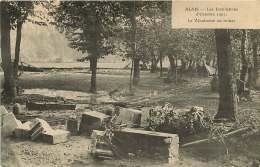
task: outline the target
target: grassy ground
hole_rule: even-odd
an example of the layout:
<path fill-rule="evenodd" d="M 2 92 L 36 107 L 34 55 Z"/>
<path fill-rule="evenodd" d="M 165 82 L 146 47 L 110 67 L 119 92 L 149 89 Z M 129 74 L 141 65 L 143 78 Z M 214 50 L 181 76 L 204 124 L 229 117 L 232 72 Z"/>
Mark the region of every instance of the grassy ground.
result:
<path fill-rule="evenodd" d="M 114 94 L 115 98 L 126 101 L 133 101 L 142 102 L 138 99 L 148 99 L 147 107 L 141 109 L 145 110 L 153 105 L 169 102 L 173 104 L 176 108 L 189 108 L 193 106 L 201 106 L 212 115 L 216 114 L 218 103 L 218 94 L 210 91 L 209 78 L 190 77 L 184 78 L 183 82 L 167 84 L 156 74 L 152 74 L 142 71 L 140 85 L 134 88 L 134 94 L 130 94 L 128 90 L 129 76 L 129 71 L 120 70 L 114 71 L 109 71 L 100 70 L 97 76 L 98 91 L 109 92 L 118 88 L 118 91 Z M 11 146 L 22 164 L 27 164 L 27 166 L 60 166 L 57 164 L 63 164 L 63 166 L 112 166 L 125 167 L 136 166 L 163 166 L 152 162 L 138 161 L 134 162 L 126 161 L 115 161 L 113 162 L 107 161 L 100 163 L 93 162 L 89 156 L 87 156 L 87 151 L 89 139 L 82 137 L 74 137 L 67 143 L 53 146 L 25 141 L 11 139 Z M 204 150 L 195 148 L 187 149 L 180 149 L 180 163 L 176 166 L 185 167 L 193 167 L 206 166 L 204 167 L 237 166 L 242 167 L 246 166 L 250 167 L 255 160 L 260 160 L 260 150 L 254 149 L 242 149 L 230 152 L 228 159 L 225 155 L 225 148 L 221 144 L 216 147 L 208 147 L 208 155 L 202 154 Z M 69 72 L 31 73 L 24 73 L 21 78 L 20 85 L 26 89 L 46 89 L 53 93 L 56 90 L 80 91 L 88 94 L 90 74 L 80 71 L 71 71 Z M 258 93 L 251 102 L 239 102 L 239 121 L 251 121 L 255 118 L 260 118 L 260 98 Z M 53 117 L 67 117 L 70 113 L 49 113 L 38 113 L 45 116 L 51 114 L 46 119 Z M 254 146 L 260 148 L 260 139 L 258 135 Z M 48 159 L 40 160 L 46 155 Z M 26 154 L 34 154 L 32 157 Z M 65 97 L 70 95 L 63 94 Z"/>

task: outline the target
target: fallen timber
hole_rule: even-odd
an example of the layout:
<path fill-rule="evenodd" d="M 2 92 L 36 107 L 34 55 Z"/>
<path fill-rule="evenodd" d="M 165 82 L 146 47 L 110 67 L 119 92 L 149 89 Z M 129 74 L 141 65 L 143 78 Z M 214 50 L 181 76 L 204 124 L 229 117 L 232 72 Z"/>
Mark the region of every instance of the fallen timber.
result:
<path fill-rule="evenodd" d="M 55 102 L 36 102 L 28 101 L 30 102 L 26 102 L 26 106 L 28 110 L 38 110 L 42 111 L 43 110 L 75 110 L 76 106 L 76 104 L 69 103 Z"/>
<path fill-rule="evenodd" d="M 186 143 L 180 146 L 183 148 L 187 147 L 201 144 L 214 141 L 218 139 L 218 137 L 211 137 L 213 138 L 209 138 L 195 141 L 187 143 Z M 223 135 L 223 138 L 227 138 L 232 137 L 239 135 L 241 135 L 246 132 L 252 129 L 248 127 L 245 127 L 237 130 L 235 130 L 233 131 Z"/>

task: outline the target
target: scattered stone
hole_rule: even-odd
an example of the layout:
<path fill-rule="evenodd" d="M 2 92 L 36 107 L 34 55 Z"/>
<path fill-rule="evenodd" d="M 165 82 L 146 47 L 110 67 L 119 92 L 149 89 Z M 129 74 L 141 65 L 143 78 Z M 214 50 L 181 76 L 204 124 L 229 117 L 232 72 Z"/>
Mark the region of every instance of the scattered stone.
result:
<path fill-rule="evenodd" d="M 103 113 L 107 115 L 112 116 L 114 111 L 114 106 L 112 105 L 106 105 L 104 106 L 100 106 L 96 108 L 95 107 L 95 111 Z"/>
<path fill-rule="evenodd" d="M 24 139 L 29 138 L 33 141 L 37 140 L 38 139 L 51 144 L 56 144 L 60 143 L 65 142 L 68 140 L 69 132 L 64 130 L 53 130 L 49 124 L 44 120 L 37 118 L 31 122 L 29 121 L 25 123 L 20 125 L 15 129 L 14 133 L 17 138 L 22 138 Z"/>
<path fill-rule="evenodd" d="M 163 160 L 169 163 L 174 163 L 178 161 L 179 153 L 178 154 L 179 148 L 179 140 L 178 135 L 174 134 L 163 133 L 157 132 L 140 130 L 136 129 L 128 128 L 124 128 L 122 129 L 114 132 L 114 136 L 112 140 L 113 145 L 119 150 L 120 150 L 120 154 L 123 156 L 128 157 L 128 153 L 133 153 L 133 154 L 149 158 L 158 159 Z M 141 152 L 142 154 L 139 153 Z"/>
<path fill-rule="evenodd" d="M 132 127 L 137 128 L 141 126 L 141 121 L 142 111 L 138 110 L 133 110 L 132 113 L 133 111 L 132 125 Z"/>
<path fill-rule="evenodd" d="M 141 123 L 142 111 L 130 108 L 120 108 L 120 113 L 119 117 L 117 121 L 117 123 L 121 123 L 123 122 L 129 125 L 131 126 L 129 127 L 133 127 L 135 128 L 140 127 Z"/>
<path fill-rule="evenodd" d="M 113 155 L 114 157 L 113 153 L 110 148 L 108 144 L 101 140 L 104 135 L 104 131 L 93 130 L 92 134 L 91 135 L 91 143 L 90 152 L 93 157 L 99 159 L 112 159 Z"/>
<path fill-rule="evenodd" d="M 29 133 L 32 125 L 32 122 L 30 121 L 28 121 L 24 123 L 20 126 L 15 129 L 14 133 L 15 137 L 25 139 L 30 137 Z"/>
<path fill-rule="evenodd" d="M 35 121 L 34 119 L 30 127 L 29 133 L 30 137 L 40 126 L 41 128 L 41 121 L 40 123 L 39 119 L 35 119 Z"/>
<path fill-rule="evenodd" d="M 6 114 L 8 113 L 8 112 L 4 106 L 0 106 L 0 111 L 1 117 Z"/>
<path fill-rule="evenodd" d="M 34 118 L 32 125 L 31 123 L 31 128 L 29 132 L 31 140 L 35 140 L 40 138 L 44 131 L 45 132 L 49 132 L 49 133 L 53 131 L 53 130 L 48 123 L 44 120 L 37 118 L 35 120 Z"/>
<path fill-rule="evenodd" d="M 70 117 L 66 122 L 66 127 L 68 131 L 71 131 L 69 132 L 73 135 L 77 135 L 79 131 L 79 122 L 77 118 Z"/>
<path fill-rule="evenodd" d="M 53 131 L 52 127 L 44 120 L 42 119 L 37 118 L 34 120 L 38 121 L 37 120 L 41 123 L 41 127 L 42 126 L 44 130 L 43 129 L 44 132 Z"/>
<path fill-rule="evenodd" d="M 13 113 L 9 113 L 2 108 L 0 109 L 3 110 L 1 114 L 1 122 L 2 120 L 1 125 L 2 125 L 1 128 L 1 135 L 4 137 L 11 136 L 16 128 L 22 125 L 21 121 L 17 120 L 14 115 Z M 5 114 L 2 114 L 3 113 Z"/>
<path fill-rule="evenodd" d="M 33 141 L 37 139 L 39 139 L 39 138 L 41 135 L 43 131 L 43 129 L 44 128 L 40 127 L 31 135 L 31 140 Z"/>
<path fill-rule="evenodd" d="M 42 139 L 43 141 L 48 143 L 51 144 L 55 144 L 62 143 L 68 141 L 69 133 L 68 131 L 62 130 L 53 130 L 51 131 L 44 131 L 42 134 Z"/>
<path fill-rule="evenodd" d="M 111 117 L 105 114 L 99 112 L 93 111 L 89 111 L 91 112 L 86 112 L 82 114 L 82 116 L 80 124 L 79 132 L 82 134 L 92 135 L 91 134 L 94 129 L 95 130 L 100 130 L 104 129 L 105 123 L 109 121 Z"/>

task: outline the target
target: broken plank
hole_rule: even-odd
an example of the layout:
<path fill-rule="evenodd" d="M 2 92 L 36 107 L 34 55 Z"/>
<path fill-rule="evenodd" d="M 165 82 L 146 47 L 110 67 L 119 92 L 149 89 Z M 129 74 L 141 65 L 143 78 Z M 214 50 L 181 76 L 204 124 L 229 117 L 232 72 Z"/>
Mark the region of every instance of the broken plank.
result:
<path fill-rule="evenodd" d="M 209 138 L 195 141 L 191 142 L 181 145 L 182 148 L 186 147 L 200 144 L 216 140 L 217 139 L 219 138 L 217 137 L 212 137 L 214 138 Z M 249 127 L 245 127 L 237 130 L 235 130 L 233 131 L 223 135 L 224 138 L 232 137 L 233 136 L 243 133 L 251 129 Z"/>

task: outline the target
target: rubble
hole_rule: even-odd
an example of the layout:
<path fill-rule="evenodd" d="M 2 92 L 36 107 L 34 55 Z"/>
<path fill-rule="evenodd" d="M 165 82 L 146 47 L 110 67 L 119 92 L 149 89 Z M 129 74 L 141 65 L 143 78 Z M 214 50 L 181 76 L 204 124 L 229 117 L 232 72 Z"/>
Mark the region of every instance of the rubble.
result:
<path fill-rule="evenodd" d="M 104 129 L 105 122 L 109 121 L 111 117 L 105 114 L 99 112 L 93 111 L 89 111 L 91 112 L 86 112 L 82 114 L 82 116 L 79 129 L 79 133 L 84 134 L 91 135 L 92 131 L 95 130 L 100 130 Z"/>
<path fill-rule="evenodd" d="M 62 143 L 68 141 L 69 133 L 68 131 L 59 129 L 58 130 L 46 131 L 45 130 L 42 134 L 42 140 L 47 143 L 51 144 L 55 144 Z"/>
<path fill-rule="evenodd" d="M 1 106 L 1 135 L 4 137 L 10 136 L 12 135 L 14 131 L 17 127 L 22 125 L 21 121 L 17 120 L 14 115 L 13 113 L 9 113 L 5 108 L 4 106 Z"/>
<path fill-rule="evenodd" d="M 102 140 L 102 137 L 104 137 L 104 131 L 94 130 L 93 131 L 91 135 L 91 143 L 90 152 L 93 157 L 99 159 L 112 159 L 114 155 L 109 146 L 108 143 L 104 142 L 104 140 Z"/>
<path fill-rule="evenodd" d="M 73 135 L 77 135 L 79 132 L 79 122 L 77 118 L 71 117 L 66 121 L 66 127 L 69 132 Z"/>
<path fill-rule="evenodd" d="M 136 128 L 141 126 L 141 121 L 142 111 L 138 110 L 131 110 L 132 112 L 132 127 L 135 127 Z"/>
<path fill-rule="evenodd" d="M 68 131 L 64 130 L 56 130 L 52 129 L 50 125 L 44 120 L 37 118 L 32 121 L 25 122 L 25 123 L 18 126 L 14 131 L 14 133 L 15 137 L 23 139 L 30 139 L 33 141 L 37 140 L 45 142 L 51 144 L 57 144 L 59 143 L 68 141 L 69 133 Z"/>
<path fill-rule="evenodd" d="M 15 137 L 23 139 L 26 139 L 30 137 L 29 132 L 30 131 L 32 122 L 30 121 L 28 121 L 24 123 L 20 126 L 15 129 L 14 132 Z"/>
<path fill-rule="evenodd" d="M 91 137 L 91 143 L 90 152 L 95 158 L 102 159 L 112 159 L 113 157 L 122 158 L 129 158 L 129 155 L 133 155 L 139 157 L 157 159 L 161 160 L 161 161 L 173 164 L 178 161 L 179 155 L 179 139 L 178 135 L 166 133 L 147 131 L 139 129 L 129 128 L 121 128 L 117 129 L 106 129 L 105 131 L 93 130 Z"/>
<path fill-rule="evenodd" d="M 136 128 L 141 126 L 141 123 L 142 111 L 130 108 L 120 108 L 120 113 L 117 121 L 118 123 L 122 123 L 122 122 L 126 123 L 132 127 Z"/>
<path fill-rule="evenodd" d="M 7 114 L 8 112 L 5 108 L 5 107 L 1 105 L 0 108 L 0 112 L 1 116 Z"/>

